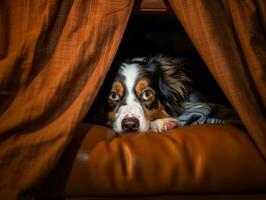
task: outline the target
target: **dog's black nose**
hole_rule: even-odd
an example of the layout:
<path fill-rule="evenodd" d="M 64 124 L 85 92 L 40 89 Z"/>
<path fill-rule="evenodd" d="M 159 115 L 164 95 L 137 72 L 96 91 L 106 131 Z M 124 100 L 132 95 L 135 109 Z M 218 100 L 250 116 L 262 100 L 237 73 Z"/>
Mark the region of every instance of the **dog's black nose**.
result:
<path fill-rule="evenodd" d="M 122 122 L 122 127 L 123 131 L 137 131 L 139 127 L 139 120 L 137 118 L 133 117 L 127 117 L 123 119 Z"/>

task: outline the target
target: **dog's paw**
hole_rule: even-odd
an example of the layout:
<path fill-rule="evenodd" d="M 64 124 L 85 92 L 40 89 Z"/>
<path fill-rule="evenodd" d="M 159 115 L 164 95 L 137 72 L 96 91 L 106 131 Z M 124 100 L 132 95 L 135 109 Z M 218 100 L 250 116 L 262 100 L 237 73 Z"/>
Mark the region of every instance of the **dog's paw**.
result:
<path fill-rule="evenodd" d="M 176 128 L 178 125 L 178 121 L 176 119 L 172 118 L 165 118 L 161 119 L 158 119 L 151 122 L 151 130 L 155 132 L 165 132 L 170 129 Z"/>

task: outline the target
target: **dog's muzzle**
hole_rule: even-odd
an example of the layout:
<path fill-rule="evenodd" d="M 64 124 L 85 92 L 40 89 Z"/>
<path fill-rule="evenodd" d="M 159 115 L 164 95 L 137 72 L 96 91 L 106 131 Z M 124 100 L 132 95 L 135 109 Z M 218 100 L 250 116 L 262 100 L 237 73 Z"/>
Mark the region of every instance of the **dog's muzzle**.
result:
<path fill-rule="evenodd" d="M 129 132 L 138 131 L 143 132 L 148 130 L 150 126 L 150 122 L 146 119 L 144 112 L 141 106 L 135 105 L 126 105 L 120 107 L 116 115 L 116 118 L 113 124 L 113 129 L 118 133 L 125 132 Z"/>

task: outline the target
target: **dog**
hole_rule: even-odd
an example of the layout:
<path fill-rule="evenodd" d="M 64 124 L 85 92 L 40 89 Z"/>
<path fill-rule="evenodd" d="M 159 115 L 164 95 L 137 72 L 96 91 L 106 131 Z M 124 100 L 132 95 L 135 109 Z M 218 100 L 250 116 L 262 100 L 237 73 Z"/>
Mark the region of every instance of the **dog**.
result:
<path fill-rule="evenodd" d="M 136 132 L 134 131 L 144 132 L 149 130 L 157 132 L 165 132 L 168 130 L 179 126 L 177 118 L 183 111 L 185 102 L 197 101 L 200 95 L 197 94 L 191 87 L 192 82 L 186 73 L 183 60 L 179 58 L 172 58 L 162 55 L 160 55 L 147 57 L 135 58 L 126 61 L 121 64 L 111 88 L 108 98 L 108 125 L 111 126 L 116 133 L 121 134 L 125 132 Z"/>

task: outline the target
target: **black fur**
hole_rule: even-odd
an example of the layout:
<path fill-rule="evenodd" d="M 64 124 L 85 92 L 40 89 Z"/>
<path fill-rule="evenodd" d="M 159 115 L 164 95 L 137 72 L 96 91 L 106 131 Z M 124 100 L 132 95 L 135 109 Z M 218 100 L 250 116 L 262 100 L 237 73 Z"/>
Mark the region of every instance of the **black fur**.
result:
<path fill-rule="evenodd" d="M 171 116 L 176 117 L 184 110 L 182 104 L 187 100 L 189 93 L 189 89 L 187 89 L 191 87 L 191 81 L 186 74 L 186 73 L 182 59 L 173 59 L 168 57 L 162 56 L 156 56 L 152 57 L 148 57 L 144 59 L 143 69 L 149 76 L 152 80 L 152 84 L 157 91 L 160 102 L 164 105 L 166 110 Z"/>

